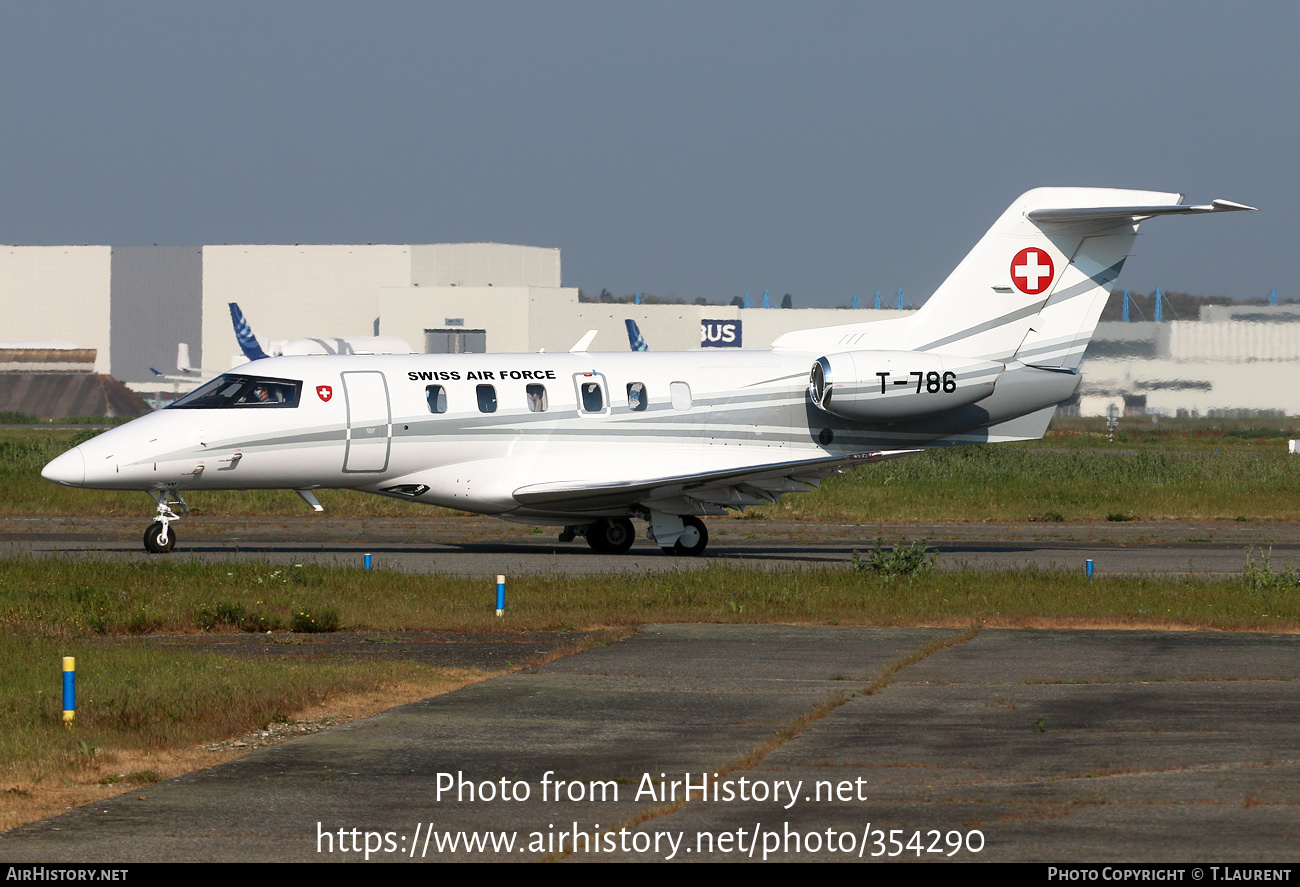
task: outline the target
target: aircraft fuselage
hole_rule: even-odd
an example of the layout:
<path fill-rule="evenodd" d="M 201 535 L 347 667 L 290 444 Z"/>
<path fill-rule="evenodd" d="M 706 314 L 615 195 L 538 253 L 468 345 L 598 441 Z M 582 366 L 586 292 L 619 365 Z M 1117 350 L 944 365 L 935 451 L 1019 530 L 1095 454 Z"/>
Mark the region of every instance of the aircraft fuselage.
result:
<path fill-rule="evenodd" d="M 914 448 L 1050 406 L 1072 394 L 1079 378 L 1019 367 L 1040 382 L 1033 398 L 993 396 L 976 405 L 931 419 L 863 426 L 813 408 L 808 395 L 809 368 L 816 356 L 757 351 L 715 352 L 676 353 L 488 354 L 269 358 L 235 369 L 221 378 L 242 377 L 293 386 L 292 403 L 246 397 L 240 403 L 173 406 L 97 436 L 51 463 L 44 474 L 54 481 L 87 488 L 191 491 L 266 488 L 351 488 L 486 514 L 564 520 L 574 513 L 522 505 L 512 493 L 535 482 L 614 483 L 829 456 Z M 625 515 L 622 505 L 605 511 Z"/>

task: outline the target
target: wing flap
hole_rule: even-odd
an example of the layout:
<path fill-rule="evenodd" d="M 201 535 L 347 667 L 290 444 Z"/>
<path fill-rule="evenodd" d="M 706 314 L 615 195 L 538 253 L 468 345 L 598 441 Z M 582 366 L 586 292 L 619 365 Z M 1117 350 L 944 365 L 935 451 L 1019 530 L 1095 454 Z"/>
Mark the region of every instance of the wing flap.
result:
<path fill-rule="evenodd" d="M 646 502 L 684 497 L 707 503 L 735 507 L 774 501 L 785 492 L 802 492 L 816 487 L 823 478 L 837 474 L 846 467 L 891 459 L 917 452 L 912 450 L 866 452 L 839 456 L 774 463 L 688 475 L 602 484 L 562 482 L 529 485 L 514 490 L 513 497 L 522 507 L 579 512 L 609 508 L 628 507 Z"/>

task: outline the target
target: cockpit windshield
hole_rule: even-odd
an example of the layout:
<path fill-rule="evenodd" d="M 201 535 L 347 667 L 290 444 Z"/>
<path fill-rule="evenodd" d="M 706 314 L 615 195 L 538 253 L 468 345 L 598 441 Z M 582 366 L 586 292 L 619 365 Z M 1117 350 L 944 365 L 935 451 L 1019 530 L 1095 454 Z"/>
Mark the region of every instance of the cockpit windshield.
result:
<path fill-rule="evenodd" d="M 234 374 L 224 374 L 184 396 L 167 407 L 173 409 L 280 408 L 293 408 L 298 406 L 302 381 L 268 378 Z"/>

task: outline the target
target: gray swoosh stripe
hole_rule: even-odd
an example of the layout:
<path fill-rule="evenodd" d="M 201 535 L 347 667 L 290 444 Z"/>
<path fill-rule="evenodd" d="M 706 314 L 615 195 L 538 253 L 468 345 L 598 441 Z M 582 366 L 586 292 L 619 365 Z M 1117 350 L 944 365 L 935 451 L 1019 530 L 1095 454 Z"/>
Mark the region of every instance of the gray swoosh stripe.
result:
<path fill-rule="evenodd" d="M 1090 292 L 1098 286 L 1104 286 L 1116 278 L 1124 261 L 1120 262 L 1058 293 L 1054 293 L 1042 302 L 1010 313 L 919 347 L 915 351 L 926 351 L 970 338 L 1004 325 L 1038 314 L 1053 297 L 1059 303 Z"/>

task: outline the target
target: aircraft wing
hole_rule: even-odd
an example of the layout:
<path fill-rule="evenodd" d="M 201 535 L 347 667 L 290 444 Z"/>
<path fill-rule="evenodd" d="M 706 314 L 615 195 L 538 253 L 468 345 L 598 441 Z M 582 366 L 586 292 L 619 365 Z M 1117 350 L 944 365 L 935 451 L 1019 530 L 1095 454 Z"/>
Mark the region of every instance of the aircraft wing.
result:
<path fill-rule="evenodd" d="M 880 461 L 920 452 L 916 449 L 868 452 L 840 456 L 765 464 L 689 475 L 600 484 L 561 482 L 530 485 L 515 490 L 512 497 L 524 507 L 560 511 L 582 512 L 682 499 L 723 507 L 736 507 L 774 502 L 785 492 L 807 492 L 817 487 L 824 478 L 838 474 L 846 467 Z"/>

